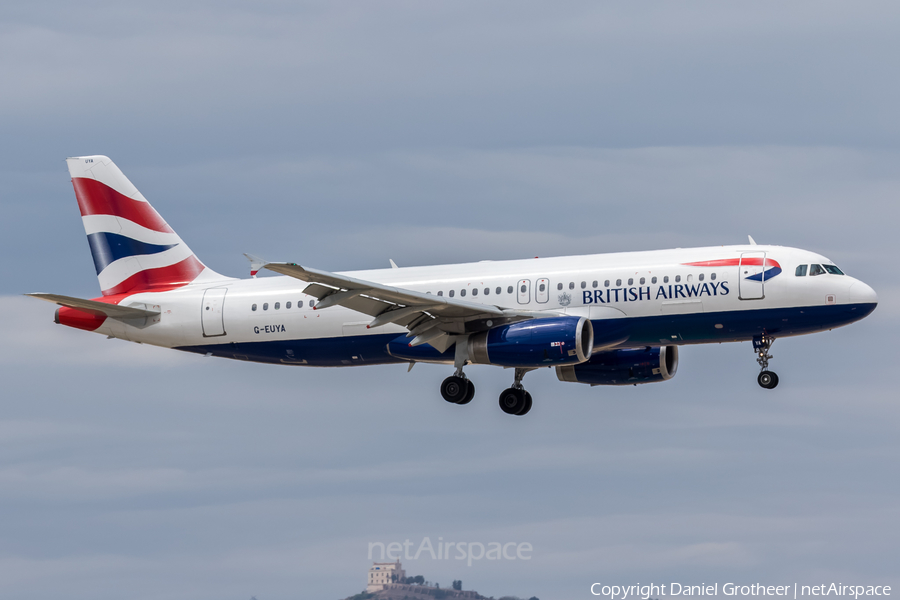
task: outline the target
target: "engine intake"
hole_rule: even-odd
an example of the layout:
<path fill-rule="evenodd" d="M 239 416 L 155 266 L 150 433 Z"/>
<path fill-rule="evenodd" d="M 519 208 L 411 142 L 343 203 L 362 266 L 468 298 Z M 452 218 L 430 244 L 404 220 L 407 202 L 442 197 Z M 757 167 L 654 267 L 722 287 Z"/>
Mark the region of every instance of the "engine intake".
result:
<path fill-rule="evenodd" d="M 556 367 L 557 376 L 560 381 L 583 383 L 593 385 L 627 385 L 647 383 L 669 380 L 676 374 L 678 363 L 678 346 L 665 346 L 634 349 L 623 349 L 594 353 L 590 360 L 581 364 Z"/>
<path fill-rule="evenodd" d="M 469 360 L 478 364 L 490 364 L 509 367 L 537 367 L 555 365 L 575 365 L 591 359 L 593 344 L 593 329 L 589 320 L 584 317 L 567 316 L 535 319 L 495 327 L 487 331 L 470 335 L 468 342 L 468 352 Z"/>

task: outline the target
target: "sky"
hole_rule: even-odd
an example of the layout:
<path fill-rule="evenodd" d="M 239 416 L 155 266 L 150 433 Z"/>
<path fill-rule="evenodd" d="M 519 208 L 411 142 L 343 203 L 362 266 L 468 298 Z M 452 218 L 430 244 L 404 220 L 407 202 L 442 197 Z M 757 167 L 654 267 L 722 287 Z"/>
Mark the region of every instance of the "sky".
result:
<path fill-rule="evenodd" d="M 0 587 L 5 598 L 337 600 L 364 589 L 373 542 L 530 543 L 530 560 L 403 560 L 405 569 L 447 587 L 454 578 L 490 597 L 591 598 L 590 584 L 686 583 L 898 585 L 900 420 L 895 381 L 900 298 L 891 251 L 900 215 L 900 6 L 893 2 L 560 2 L 162 2 L 5 3 L 0 8 L 0 253 L 0 545 Z M 434 365 L 307 369 L 238 363 L 143 346 L 55 326 L 52 307 L 21 295 L 39 291 L 94 298 L 99 291 L 64 159 L 85 154 L 108 154 L 206 264 L 225 275 L 248 276 L 244 252 L 329 270 L 346 270 L 544 256 L 742 243 L 747 239 L 819 251 L 878 291 L 879 308 L 863 322 L 830 332 L 779 341 L 771 348 L 781 385 L 772 392 L 757 387 L 755 358 L 748 343 L 683 348 L 675 379 L 636 387 L 594 388 L 558 381 L 550 370 L 525 377 L 536 404 L 527 418 L 509 418 L 498 409 L 495 395 L 512 381 L 507 370 L 469 366 L 478 394 L 466 408 L 444 403 L 437 389 L 449 368 Z"/>

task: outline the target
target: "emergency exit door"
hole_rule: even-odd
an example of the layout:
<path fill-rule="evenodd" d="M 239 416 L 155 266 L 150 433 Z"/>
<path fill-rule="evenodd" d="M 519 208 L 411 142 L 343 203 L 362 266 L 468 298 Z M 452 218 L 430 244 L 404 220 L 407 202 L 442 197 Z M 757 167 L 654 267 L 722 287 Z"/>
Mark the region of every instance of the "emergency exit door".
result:
<path fill-rule="evenodd" d="M 530 303 L 531 299 L 530 288 L 531 284 L 530 280 L 520 280 L 517 285 L 517 299 L 519 304 L 526 304 Z"/>
<path fill-rule="evenodd" d="M 205 290 L 202 302 L 201 313 L 201 322 L 204 337 L 212 337 L 225 335 L 223 307 L 227 288 L 212 288 Z"/>
<path fill-rule="evenodd" d="M 536 284 L 535 297 L 536 302 L 541 303 L 547 303 L 549 300 L 549 280 L 545 278 L 542 278 L 537 280 Z"/>

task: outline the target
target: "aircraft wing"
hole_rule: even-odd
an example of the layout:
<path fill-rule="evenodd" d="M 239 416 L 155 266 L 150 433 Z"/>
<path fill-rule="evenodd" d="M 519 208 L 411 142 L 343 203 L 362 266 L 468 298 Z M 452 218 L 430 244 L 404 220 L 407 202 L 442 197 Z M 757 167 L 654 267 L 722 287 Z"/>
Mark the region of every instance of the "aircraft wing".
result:
<path fill-rule="evenodd" d="M 160 314 L 158 310 L 154 311 L 131 307 L 121 306 L 115 304 L 83 299 L 61 295 L 44 293 L 31 293 L 25 295 L 50 302 L 58 305 L 79 310 L 93 314 L 102 315 L 116 319 L 141 319 L 158 316 Z"/>
<path fill-rule="evenodd" d="M 407 327 L 416 338 L 411 345 L 430 343 L 437 347 L 434 341 L 443 333 L 458 335 L 483 330 L 502 323 L 534 318 L 535 313 L 429 294 L 385 285 L 306 267 L 293 263 L 267 263 L 264 268 L 310 283 L 303 292 L 319 299 L 316 310 L 339 305 L 373 317 L 370 328 L 392 323 Z M 539 316 L 551 316 L 545 312 Z"/>

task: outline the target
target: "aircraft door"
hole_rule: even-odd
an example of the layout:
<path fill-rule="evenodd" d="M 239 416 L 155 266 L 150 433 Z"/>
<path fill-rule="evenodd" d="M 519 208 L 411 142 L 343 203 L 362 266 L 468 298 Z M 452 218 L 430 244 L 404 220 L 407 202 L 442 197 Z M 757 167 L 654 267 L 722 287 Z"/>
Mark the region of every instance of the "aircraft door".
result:
<path fill-rule="evenodd" d="M 538 303 L 547 303 L 549 299 L 549 280 L 545 278 L 540 279 L 536 281 L 536 286 L 535 298 Z"/>
<path fill-rule="evenodd" d="M 205 290 L 202 302 L 201 313 L 201 322 L 204 337 L 212 337 L 225 335 L 223 309 L 225 296 L 227 292 L 227 288 L 212 288 Z"/>
<path fill-rule="evenodd" d="M 530 303 L 531 296 L 530 293 L 530 280 L 520 280 L 517 285 L 517 298 L 519 304 L 526 304 Z"/>
<path fill-rule="evenodd" d="M 739 267 L 739 300 L 745 300 L 764 299 L 765 258 L 766 252 L 750 252 L 742 254 Z"/>

